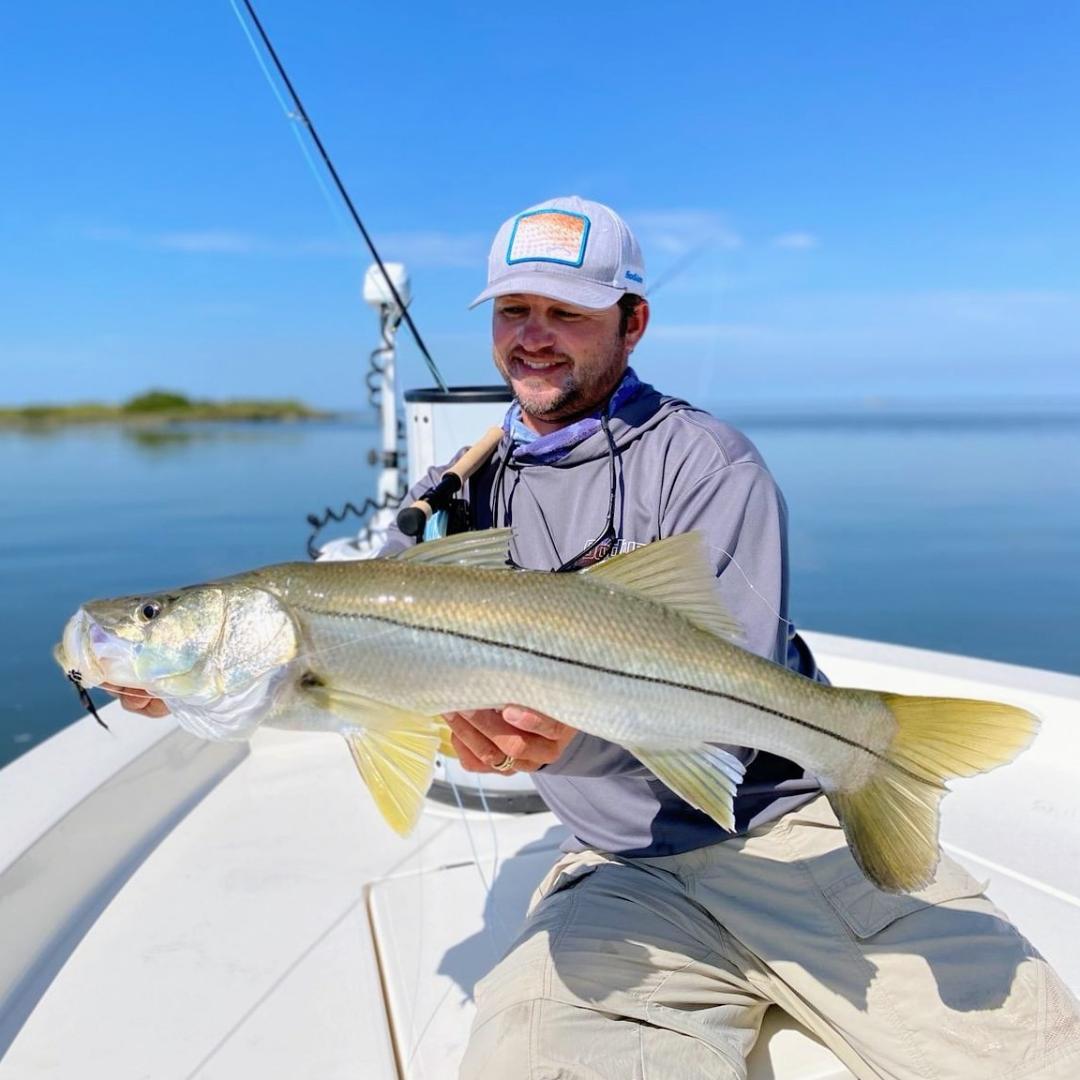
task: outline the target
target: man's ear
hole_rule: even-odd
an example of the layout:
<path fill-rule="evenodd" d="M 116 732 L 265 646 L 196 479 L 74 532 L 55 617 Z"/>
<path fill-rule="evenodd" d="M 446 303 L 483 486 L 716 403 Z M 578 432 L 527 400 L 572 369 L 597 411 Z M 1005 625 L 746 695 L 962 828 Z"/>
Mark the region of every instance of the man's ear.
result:
<path fill-rule="evenodd" d="M 634 349 L 646 330 L 650 316 L 650 308 L 647 300 L 642 299 L 636 306 L 627 321 L 625 340 L 628 354 Z"/>

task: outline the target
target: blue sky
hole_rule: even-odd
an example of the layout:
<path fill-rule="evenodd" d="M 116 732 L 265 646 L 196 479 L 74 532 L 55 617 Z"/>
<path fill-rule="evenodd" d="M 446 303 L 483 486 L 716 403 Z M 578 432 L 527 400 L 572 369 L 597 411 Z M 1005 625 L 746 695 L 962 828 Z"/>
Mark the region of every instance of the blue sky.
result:
<path fill-rule="evenodd" d="M 653 325 L 634 362 L 643 376 L 705 403 L 736 401 L 1080 395 L 1080 7 L 1074 3 L 696 4 L 387 5 L 259 0 L 258 9 L 385 259 L 404 259 L 412 270 L 415 317 L 451 383 L 491 381 L 486 310 L 465 310 L 482 285 L 487 244 L 502 218 L 550 195 L 576 193 L 611 203 L 638 231 L 653 281 L 705 244 L 698 260 L 655 292 Z M 376 328 L 358 293 L 367 255 L 320 191 L 226 1 L 174 4 L 58 2 L 6 7 L 0 17 L 0 88 L 5 106 L 5 161 L 0 182 L 0 402 L 121 398 L 153 385 L 205 396 L 288 395 L 343 408 L 362 403 L 362 368 Z M 405 382 L 427 382 L 415 348 L 402 348 Z"/>

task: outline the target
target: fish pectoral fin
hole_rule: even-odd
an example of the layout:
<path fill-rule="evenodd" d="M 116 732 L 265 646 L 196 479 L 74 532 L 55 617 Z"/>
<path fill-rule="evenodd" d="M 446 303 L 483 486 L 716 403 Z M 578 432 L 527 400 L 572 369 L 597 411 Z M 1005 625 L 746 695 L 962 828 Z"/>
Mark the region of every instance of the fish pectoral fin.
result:
<path fill-rule="evenodd" d="M 480 569 L 509 570 L 508 551 L 512 533 L 509 528 L 470 531 L 420 543 L 390 557 L 402 561 L 432 565 L 449 564 Z"/>
<path fill-rule="evenodd" d="M 733 803 L 736 789 L 746 773 L 742 762 L 732 754 L 718 747 L 705 745 L 688 749 L 668 749 L 642 748 L 627 745 L 627 749 L 663 783 L 686 802 L 710 816 L 719 825 L 730 832 L 735 830 Z"/>
<path fill-rule="evenodd" d="M 435 758 L 440 746 L 440 735 L 433 724 L 429 731 L 367 731 L 345 734 L 345 738 L 354 761 L 378 808 L 389 825 L 401 836 L 406 836 L 412 831 L 423 809 L 424 800 L 431 783 Z"/>
<path fill-rule="evenodd" d="M 631 551 L 611 557 L 581 571 L 588 580 L 631 592 L 672 609 L 701 629 L 730 642 L 744 640 L 744 630 L 719 599 L 716 588 L 716 570 L 708 558 L 703 535 L 693 531 L 661 539 Z"/>

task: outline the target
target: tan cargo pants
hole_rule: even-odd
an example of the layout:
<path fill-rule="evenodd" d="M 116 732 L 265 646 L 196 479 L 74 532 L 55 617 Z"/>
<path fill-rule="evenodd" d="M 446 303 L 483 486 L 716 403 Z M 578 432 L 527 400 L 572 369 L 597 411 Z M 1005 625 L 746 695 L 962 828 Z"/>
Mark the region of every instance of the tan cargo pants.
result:
<path fill-rule="evenodd" d="M 675 1080 L 746 1077 L 745 1061 L 767 1007 L 774 1002 L 819 1036 L 858 1078 L 1009 1080 L 1024 1078 L 1080 1078 L 1080 1011 L 1068 988 L 961 867 L 945 857 L 934 884 L 915 896 L 896 896 L 873 889 L 855 865 L 828 803 L 822 797 L 747 836 L 677 856 L 625 861 L 593 851 L 562 857 L 536 893 L 525 928 L 505 958 L 476 988 L 478 1011 L 460 1075 L 467 1080 Z"/>

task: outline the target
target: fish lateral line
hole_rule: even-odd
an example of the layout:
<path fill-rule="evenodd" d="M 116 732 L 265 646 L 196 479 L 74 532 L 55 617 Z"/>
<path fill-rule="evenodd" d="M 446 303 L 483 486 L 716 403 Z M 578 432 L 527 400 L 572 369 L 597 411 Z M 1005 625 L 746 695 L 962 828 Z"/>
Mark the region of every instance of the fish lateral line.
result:
<path fill-rule="evenodd" d="M 892 769 L 923 785 L 936 790 L 948 790 L 942 785 L 933 783 L 904 767 L 887 756 L 843 735 L 784 712 L 723 691 L 712 690 L 655 676 L 628 673 L 579 659 L 546 652 L 526 646 L 518 646 L 452 629 L 420 625 L 380 615 L 315 608 L 293 601 L 292 606 L 313 615 L 335 618 L 362 618 L 399 628 L 439 634 L 476 644 L 518 652 L 540 659 L 557 662 L 603 674 L 632 679 L 700 694 L 738 704 L 787 721 L 865 753 Z"/>

